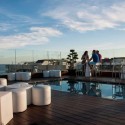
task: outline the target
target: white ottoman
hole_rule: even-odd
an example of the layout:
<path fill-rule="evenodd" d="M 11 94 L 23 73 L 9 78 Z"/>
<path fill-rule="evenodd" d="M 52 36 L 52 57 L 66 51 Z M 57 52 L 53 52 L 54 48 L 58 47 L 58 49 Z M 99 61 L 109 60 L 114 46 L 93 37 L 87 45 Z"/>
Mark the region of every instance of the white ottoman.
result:
<path fill-rule="evenodd" d="M 22 79 L 23 81 L 27 81 L 31 79 L 31 72 L 22 72 Z"/>
<path fill-rule="evenodd" d="M 50 77 L 55 77 L 55 70 L 50 70 L 49 73 Z"/>
<path fill-rule="evenodd" d="M 51 72 L 47 71 L 43 71 L 43 77 L 49 77 L 50 76 L 49 73 Z"/>
<path fill-rule="evenodd" d="M 22 73 L 24 72 L 16 72 L 16 75 L 15 73 L 16 80 L 22 80 Z"/>
<path fill-rule="evenodd" d="M 0 92 L 0 125 L 6 125 L 13 117 L 13 113 L 12 98 L 12 92 Z"/>
<path fill-rule="evenodd" d="M 0 78 L 0 85 L 7 86 L 7 79 L 5 78 Z"/>
<path fill-rule="evenodd" d="M 32 102 L 32 89 L 33 85 L 29 85 L 28 83 L 22 82 L 17 82 L 17 83 L 10 85 L 6 86 L 6 91 L 13 89 L 25 89 L 26 90 L 27 98 L 27 105 L 30 105 Z"/>
<path fill-rule="evenodd" d="M 56 70 L 54 71 L 55 73 L 55 77 L 61 77 L 61 70 Z"/>
<path fill-rule="evenodd" d="M 14 81 L 15 79 L 15 73 L 9 73 L 7 74 L 8 80 L 9 81 Z"/>
<path fill-rule="evenodd" d="M 39 105 L 37 106 L 45 105 L 49 105 L 51 102 L 51 87 L 48 85 L 39 85 L 32 88 L 32 101 L 34 105 Z"/>
<path fill-rule="evenodd" d="M 32 87 L 34 86 L 31 85 L 29 85 L 26 87 L 23 88 L 26 89 L 27 99 L 27 105 L 33 104 L 32 103 Z"/>
<path fill-rule="evenodd" d="M 13 89 L 9 90 L 12 91 L 12 95 L 13 105 L 13 111 L 14 113 L 21 112 L 25 111 L 27 108 L 27 97 L 26 90 L 24 89 Z"/>

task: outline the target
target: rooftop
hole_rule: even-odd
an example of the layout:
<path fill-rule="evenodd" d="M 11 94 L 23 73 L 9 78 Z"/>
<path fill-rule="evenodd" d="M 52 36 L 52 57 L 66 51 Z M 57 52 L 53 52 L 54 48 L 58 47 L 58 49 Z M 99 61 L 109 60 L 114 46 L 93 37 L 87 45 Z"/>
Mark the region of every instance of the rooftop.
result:
<path fill-rule="evenodd" d="M 63 92 L 53 91 L 52 92 L 52 102 L 50 105 L 46 106 L 38 106 L 30 105 L 25 112 L 21 113 L 14 114 L 14 118 L 6 125 L 84 125 L 124 125 L 125 123 L 125 118 L 124 120 L 125 112 L 125 101 L 114 101 L 106 99 L 102 99 L 100 98 L 73 94 Z"/>
<path fill-rule="evenodd" d="M 97 97 L 89 96 L 85 95 L 73 94 L 65 92 L 61 92 L 53 90 L 52 91 L 52 101 L 50 105 L 46 106 L 36 106 L 32 105 L 28 106 L 27 110 L 21 113 L 15 113 L 13 119 L 6 125 L 84 125 L 124 125 L 125 123 L 125 118 L 124 120 L 125 112 L 125 100 L 114 100 L 104 99 Z M 123 80 L 112 78 L 96 77 L 98 78 L 93 77 L 89 79 L 84 78 L 86 77 L 81 77 L 63 76 L 62 79 L 72 79 L 91 81 L 103 81 L 108 82 L 110 81 L 114 83 L 125 83 L 125 80 Z M 44 78 L 36 78 L 29 81 L 30 84 L 35 82 L 34 81 L 42 82 L 46 82 L 48 80 L 53 80 L 53 78 L 48 79 Z"/>

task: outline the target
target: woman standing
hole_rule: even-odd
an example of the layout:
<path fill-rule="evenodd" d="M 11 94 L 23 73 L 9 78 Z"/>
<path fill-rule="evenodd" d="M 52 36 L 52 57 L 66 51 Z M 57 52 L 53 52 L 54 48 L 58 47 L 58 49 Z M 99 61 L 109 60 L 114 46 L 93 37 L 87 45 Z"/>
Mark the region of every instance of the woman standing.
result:
<path fill-rule="evenodd" d="M 83 71 L 85 71 L 86 67 L 86 63 L 90 60 L 89 59 L 88 51 L 85 51 L 81 58 L 83 67 Z"/>

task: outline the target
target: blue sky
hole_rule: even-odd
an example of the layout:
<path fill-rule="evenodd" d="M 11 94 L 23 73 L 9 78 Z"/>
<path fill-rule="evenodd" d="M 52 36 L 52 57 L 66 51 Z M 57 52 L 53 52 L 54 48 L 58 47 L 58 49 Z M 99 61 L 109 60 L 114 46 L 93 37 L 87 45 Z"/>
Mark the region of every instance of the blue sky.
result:
<path fill-rule="evenodd" d="M 39 49 L 53 51 L 68 51 L 72 48 L 79 51 L 86 49 L 90 50 L 94 49 L 98 49 L 105 50 L 103 49 L 125 48 L 125 0 L 0 0 L 0 49 Z"/>

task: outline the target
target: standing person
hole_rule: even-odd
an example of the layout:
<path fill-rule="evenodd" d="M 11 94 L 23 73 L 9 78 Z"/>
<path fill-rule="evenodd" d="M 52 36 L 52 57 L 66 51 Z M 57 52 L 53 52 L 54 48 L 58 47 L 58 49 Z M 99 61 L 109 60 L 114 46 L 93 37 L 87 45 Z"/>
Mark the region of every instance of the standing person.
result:
<path fill-rule="evenodd" d="M 102 63 L 102 56 L 99 52 L 99 50 L 97 50 L 97 53 L 99 58 L 99 62 Z"/>
<path fill-rule="evenodd" d="M 85 71 L 86 66 L 86 62 L 90 61 L 89 60 L 89 58 L 88 51 L 85 51 L 81 58 L 83 67 L 83 71 Z"/>

